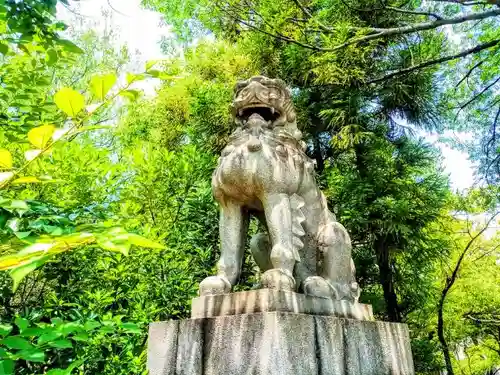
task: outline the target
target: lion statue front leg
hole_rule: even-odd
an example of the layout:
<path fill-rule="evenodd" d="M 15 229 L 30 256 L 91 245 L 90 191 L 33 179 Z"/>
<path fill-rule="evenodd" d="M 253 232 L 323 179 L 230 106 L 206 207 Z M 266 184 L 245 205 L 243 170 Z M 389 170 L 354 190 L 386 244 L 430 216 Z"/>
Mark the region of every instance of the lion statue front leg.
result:
<path fill-rule="evenodd" d="M 295 280 L 293 274 L 295 264 L 297 260 L 297 256 L 294 251 L 293 242 L 293 237 L 291 229 L 292 223 L 292 216 L 289 195 L 282 193 L 273 193 L 266 195 L 262 201 L 271 244 L 272 246 L 269 256 L 269 262 L 272 267 L 264 272 L 262 276 L 262 285 L 266 288 L 286 290 L 292 291 L 295 290 Z"/>
<path fill-rule="evenodd" d="M 272 245 L 263 257 L 268 264 L 262 276 L 262 283 L 265 288 L 293 291 L 296 287 L 293 272 L 297 257 L 293 250 L 292 242 L 290 201 L 287 194 L 269 194 L 263 199 L 264 213 Z M 241 270 L 244 256 L 246 233 L 248 229 L 249 215 L 245 208 L 230 200 L 225 200 L 221 204 L 220 223 L 221 255 L 217 266 L 218 270 L 217 275 L 208 277 L 200 283 L 200 295 L 226 294 L 230 292 L 232 287 L 237 283 Z"/>
<path fill-rule="evenodd" d="M 231 200 L 225 200 L 221 205 L 219 228 L 221 245 L 221 255 L 217 267 L 218 269 L 217 276 L 211 276 L 204 279 L 200 284 L 199 290 L 201 295 L 226 294 L 230 292 L 232 287 L 236 284 L 239 278 L 241 271 L 245 248 L 245 241 L 248 228 L 249 218 L 249 214 L 242 206 Z"/>

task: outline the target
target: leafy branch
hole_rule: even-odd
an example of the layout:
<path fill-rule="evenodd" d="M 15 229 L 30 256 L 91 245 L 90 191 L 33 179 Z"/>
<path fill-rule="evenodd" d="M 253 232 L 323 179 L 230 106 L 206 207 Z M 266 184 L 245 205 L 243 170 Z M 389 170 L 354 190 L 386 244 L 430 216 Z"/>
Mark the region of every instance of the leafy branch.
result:
<path fill-rule="evenodd" d="M 359 37 L 355 37 L 350 39 L 345 42 L 330 48 L 326 48 L 315 45 L 307 44 L 300 42 L 281 33 L 273 33 L 266 31 L 251 23 L 233 15 L 232 16 L 235 20 L 251 28 L 273 37 L 292 43 L 299 45 L 305 48 L 323 52 L 334 52 L 354 44 L 361 43 L 392 36 L 411 34 L 416 32 L 434 29 L 448 25 L 453 25 L 476 20 L 482 20 L 500 15 L 500 9 L 494 9 L 488 11 L 450 18 L 446 19 L 442 18 L 432 21 L 414 24 L 406 26 L 385 29 L 368 27 L 360 29 L 369 31 L 369 34 Z M 333 29 L 322 24 L 317 24 L 324 30 L 331 32 Z M 312 14 L 303 7 L 302 7 L 307 13 L 308 17 L 312 17 Z"/>
<path fill-rule="evenodd" d="M 28 139 L 38 149 L 32 150 L 26 155 L 34 155 L 27 157 L 27 162 L 15 171 L 11 172 L 4 172 L 0 185 L 0 189 L 4 189 L 10 184 L 33 163 L 51 149 L 55 144 L 88 130 L 95 130 L 102 127 L 89 126 L 84 128 L 83 124 L 101 109 L 113 101 L 119 96 L 126 92 L 135 80 L 133 79 L 129 80 L 126 86 L 109 97 L 106 96 L 108 92 L 114 85 L 117 78 L 114 74 L 93 77 L 91 85 L 93 95 L 102 101 L 95 109 L 87 112 L 84 116 L 78 117 L 85 105 L 85 99 L 82 94 L 69 88 L 62 88 L 53 96 L 57 107 L 73 119 L 73 124 L 68 130 L 63 130 L 61 135 L 54 136 L 56 132 L 56 128 L 52 125 L 44 125 L 30 130 L 28 134 Z M 0 165 L 7 169 L 11 169 L 11 163 L 12 157 L 9 155 L 7 150 L 3 150 L 0 154 L 4 158 L 0 160 Z M 32 178 L 29 182 L 35 182 Z"/>
<path fill-rule="evenodd" d="M 129 88 L 135 82 L 157 74 L 147 67 L 145 74 L 127 74 L 127 84 L 112 94 L 108 95 L 118 79 L 115 74 L 98 75 L 91 78 L 91 89 L 92 97 L 100 102 L 96 107 L 82 115 L 85 105 L 85 99 L 83 95 L 70 88 L 63 88 L 54 95 L 54 100 L 58 108 L 74 121 L 72 125 L 68 130 L 61 129 L 57 130 L 54 125 L 47 124 L 31 129 L 27 135 L 28 140 L 37 149 L 25 151 L 26 162 L 17 170 L 0 173 L 1 182 L 0 189 L 6 189 L 12 184 L 45 182 L 41 178 L 21 176 L 35 161 L 39 159 L 63 139 L 71 139 L 82 132 L 104 128 L 98 125 L 83 126 L 93 115 L 112 102 L 120 95 L 134 99 L 138 94 Z M 95 245 L 110 251 L 117 251 L 127 255 L 132 245 L 153 248 L 165 248 L 161 245 L 135 234 L 129 233 L 119 227 L 111 225 L 99 225 L 81 226 L 72 229 L 73 234 L 41 236 L 33 243 L 14 254 L 8 254 L 0 257 L 0 270 L 9 270 L 11 276 L 14 281 L 13 287 L 14 291 L 25 276 L 51 259 L 54 255 L 84 246 Z M 0 205 L 2 209 L 27 211 L 29 208 L 26 202 L 6 199 L 0 199 Z M 0 168 L 9 170 L 13 169 L 11 153 L 5 149 L 0 149 Z"/>
<path fill-rule="evenodd" d="M 407 34 L 434 29 L 447 25 L 453 25 L 475 20 L 480 20 L 500 15 L 500 9 L 495 9 L 493 10 L 446 19 L 440 19 L 435 21 L 427 22 L 400 27 L 384 29 L 375 33 L 360 37 L 354 38 L 332 48 L 323 49 L 324 51 L 333 52 L 351 45 L 386 37 Z M 372 31 L 375 29 L 367 28 L 368 31 Z"/>
<path fill-rule="evenodd" d="M 490 226 L 490 225 L 500 212 L 496 212 L 490 217 L 482 228 L 474 235 L 469 232 L 470 238 L 465 247 L 463 248 L 450 276 L 447 276 L 438 304 L 438 321 L 437 326 L 438 338 L 440 342 L 448 374 L 452 375 L 454 374 L 448 345 L 444 333 L 444 317 L 443 317 L 445 301 L 451 289 L 457 280 L 459 271 L 461 268 L 463 261 L 473 245 Z"/>
<path fill-rule="evenodd" d="M 393 72 L 381 77 L 366 82 L 367 84 L 378 83 L 387 80 L 416 71 L 445 62 L 455 60 L 469 55 L 478 53 L 484 50 L 489 49 L 496 46 L 500 43 L 500 38 L 492 41 L 481 44 L 469 49 L 460 52 L 456 54 L 451 55 L 442 57 L 432 60 L 426 61 L 422 63 L 403 69 Z"/>

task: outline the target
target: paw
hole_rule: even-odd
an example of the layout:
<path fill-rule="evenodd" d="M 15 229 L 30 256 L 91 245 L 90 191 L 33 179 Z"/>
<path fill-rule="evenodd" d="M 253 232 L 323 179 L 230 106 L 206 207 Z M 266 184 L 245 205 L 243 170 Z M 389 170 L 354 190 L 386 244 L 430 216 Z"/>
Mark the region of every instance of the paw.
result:
<path fill-rule="evenodd" d="M 291 273 L 281 269 L 272 269 L 263 273 L 262 278 L 262 284 L 264 288 L 275 289 L 280 290 L 291 291 L 295 291 L 295 280 L 291 274 Z"/>
<path fill-rule="evenodd" d="M 346 284 L 333 282 L 329 282 L 325 280 L 325 281 L 329 286 L 331 288 L 332 294 L 331 298 L 335 300 L 345 300 L 354 303 L 358 301 L 361 290 L 356 282 L 351 282 L 350 284 Z"/>
<path fill-rule="evenodd" d="M 336 299 L 335 291 L 330 284 L 330 283 L 323 278 L 319 276 L 309 276 L 303 283 L 304 294 L 322 298 L 332 298 Z"/>
<path fill-rule="evenodd" d="M 231 285 L 225 277 L 221 276 L 211 276 L 206 278 L 200 283 L 199 290 L 199 295 L 202 296 L 210 295 L 227 294 L 231 291 Z"/>

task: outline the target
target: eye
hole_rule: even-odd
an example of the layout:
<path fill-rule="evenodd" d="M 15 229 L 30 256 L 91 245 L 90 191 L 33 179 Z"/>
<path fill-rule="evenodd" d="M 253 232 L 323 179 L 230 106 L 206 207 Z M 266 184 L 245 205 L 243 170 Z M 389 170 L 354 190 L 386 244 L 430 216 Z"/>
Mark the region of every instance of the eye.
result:
<path fill-rule="evenodd" d="M 272 92 L 269 93 L 269 98 L 273 99 L 277 99 L 278 97 L 278 95 L 276 93 Z"/>

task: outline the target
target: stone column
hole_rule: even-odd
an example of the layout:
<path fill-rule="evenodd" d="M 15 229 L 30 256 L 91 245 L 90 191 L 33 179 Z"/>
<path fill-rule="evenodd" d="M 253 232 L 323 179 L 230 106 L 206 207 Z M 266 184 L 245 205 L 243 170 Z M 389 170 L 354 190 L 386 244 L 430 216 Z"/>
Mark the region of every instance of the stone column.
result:
<path fill-rule="evenodd" d="M 192 319 L 152 323 L 150 327 L 148 346 L 148 367 L 150 375 L 338 375 L 414 375 L 414 370 L 407 326 L 403 324 L 373 321 L 371 306 L 343 301 L 335 301 L 289 292 L 262 289 L 224 295 L 200 297 L 193 300 Z"/>

